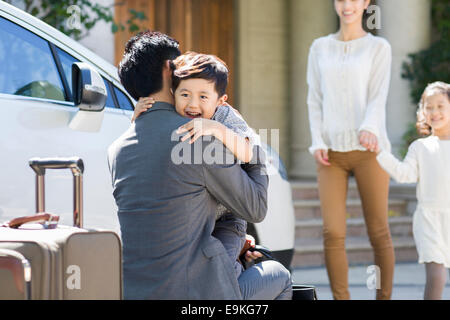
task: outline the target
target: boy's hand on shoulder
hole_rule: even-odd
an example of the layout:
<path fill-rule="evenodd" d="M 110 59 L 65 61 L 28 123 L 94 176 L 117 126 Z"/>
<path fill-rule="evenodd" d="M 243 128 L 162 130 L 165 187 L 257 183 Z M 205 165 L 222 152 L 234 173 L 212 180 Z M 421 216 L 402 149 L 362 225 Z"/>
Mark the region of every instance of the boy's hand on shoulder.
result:
<path fill-rule="evenodd" d="M 214 136 L 222 141 L 224 134 L 224 125 L 214 120 L 202 118 L 196 118 L 181 126 L 177 129 L 176 133 L 180 134 L 186 132 L 188 133 L 182 137 L 181 141 L 185 141 L 190 138 L 190 144 L 196 141 L 199 137 L 203 136 L 210 135 Z"/>
<path fill-rule="evenodd" d="M 146 111 L 152 107 L 155 102 L 156 101 L 152 98 L 148 97 L 140 97 L 135 107 L 133 116 L 131 120 L 131 122 L 133 122 L 138 118 L 140 114 Z"/>

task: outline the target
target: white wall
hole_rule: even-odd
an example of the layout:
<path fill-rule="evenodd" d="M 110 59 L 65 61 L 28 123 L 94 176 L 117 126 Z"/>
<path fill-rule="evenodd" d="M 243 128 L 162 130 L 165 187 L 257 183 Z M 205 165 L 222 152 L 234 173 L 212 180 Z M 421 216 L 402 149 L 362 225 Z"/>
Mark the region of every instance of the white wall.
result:
<path fill-rule="evenodd" d="M 111 30 L 111 25 L 103 21 L 99 21 L 89 32 L 88 36 L 80 40 L 80 43 L 94 52 L 112 64 L 114 64 L 114 35 Z M 114 4 L 114 0 L 95 0 L 91 2 L 100 4 L 105 6 Z"/>
<path fill-rule="evenodd" d="M 417 103 L 412 103 L 410 96 L 410 91 L 409 82 L 401 77 L 402 69 L 402 65 L 405 61 L 409 61 L 408 54 L 417 52 L 430 46 L 431 32 L 431 4 L 430 0 L 378 0 L 377 4 L 381 7 L 381 28 L 379 31 L 379 35 L 387 39 L 391 44 L 393 57 L 392 64 L 392 75 L 387 105 L 387 125 L 388 135 L 392 144 L 394 153 L 398 155 L 399 149 L 403 143 L 402 137 L 406 131 L 409 123 L 415 123 L 416 119 L 415 113 L 417 109 Z"/>

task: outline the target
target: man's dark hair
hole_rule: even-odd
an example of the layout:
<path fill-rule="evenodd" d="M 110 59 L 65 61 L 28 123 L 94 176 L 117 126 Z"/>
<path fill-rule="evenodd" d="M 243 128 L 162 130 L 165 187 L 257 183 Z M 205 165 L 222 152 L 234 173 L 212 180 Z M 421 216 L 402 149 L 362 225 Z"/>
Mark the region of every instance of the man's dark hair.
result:
<path fill-rule="evenodd" d="M 122 84 L 131 96 L 136 100 L 161 90 L 163 85 L 162 80 L 162 71 L 165 60 L 173 60 L 180 55 L 179 44 L 176 40 L 160 32 L 147 30 L 138 34 L 130 39 L 126 45 L 124 54 L 118 68 L 118 73 Z"/>
<path fill-rule="evenodd" d="M 174 60 L 173 62 L 175 69 L 172 79 L 174 92 L 177 89 L 181 81 L 194 78 L 199 79 L 204 79 L 214 83 L 216 91 L 220 97 L 225 94 L 228 83 L 228 68 L 224 61 L 213 55 L 201 54 L 194 52 L 187 52 Z"/>

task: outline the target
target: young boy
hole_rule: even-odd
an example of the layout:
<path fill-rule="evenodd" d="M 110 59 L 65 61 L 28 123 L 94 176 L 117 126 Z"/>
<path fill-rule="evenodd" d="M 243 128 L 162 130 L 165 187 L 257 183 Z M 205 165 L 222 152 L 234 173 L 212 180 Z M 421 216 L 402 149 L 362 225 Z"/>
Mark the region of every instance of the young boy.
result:
<path fill-rule="evenodd" d="M 240 161 L 247 163 L 251 161 L 253 154 L 253 146 L 259 143 L 259 137 L 248 125 L 239 113 L 227 103 L 226 89 L 228 82 L 228 70 L 226 64 L 217 56 L 187 52 L 173 61 L 175 68 L 173 75 L 173 88 L 176 110 L 180 115 L 194 119 L 177 129 L 177 133 L 188 132 L 182 137 L 182 141 L 189 139 L 191 144 L 203 135 L 211 135 L 220 140 L 235 156 Z M 237 278 L 242 271 L 242 266 L 239 262 L 239 256 L 244 245 L 247 225 L 245 220 L 234 217 L 228 209 L 219 203 L 216 211 L 217 219 L 215 230 L 213 235 L 221 241 L 234 264 Z M 155 101 L 150 97 L 139 99 L 134 112 L 132 122 L 143 112 L 149 109 Z"/>

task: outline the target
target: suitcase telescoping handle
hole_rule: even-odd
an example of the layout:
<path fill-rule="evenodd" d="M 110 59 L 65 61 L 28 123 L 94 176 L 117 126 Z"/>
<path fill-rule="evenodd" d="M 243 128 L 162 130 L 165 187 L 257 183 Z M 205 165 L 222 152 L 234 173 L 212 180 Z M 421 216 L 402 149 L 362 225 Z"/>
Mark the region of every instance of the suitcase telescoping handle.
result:
<path fill-rule="evenodd" d="M 73 191 L 74 206 L 73 209 L 73 225 L 76 227 L 83 228 L 83 191 L 82 184 L 83 180 L 84 164 L 81 158 L 75 157 L 69 158 L 33 158 L 29 160 L 29 164 L 36 174 L 36 213 L 45 213 L 45 189 L 44 178 L 46 169 L 70 169 L 73 175 L 74 186 Z"/>

